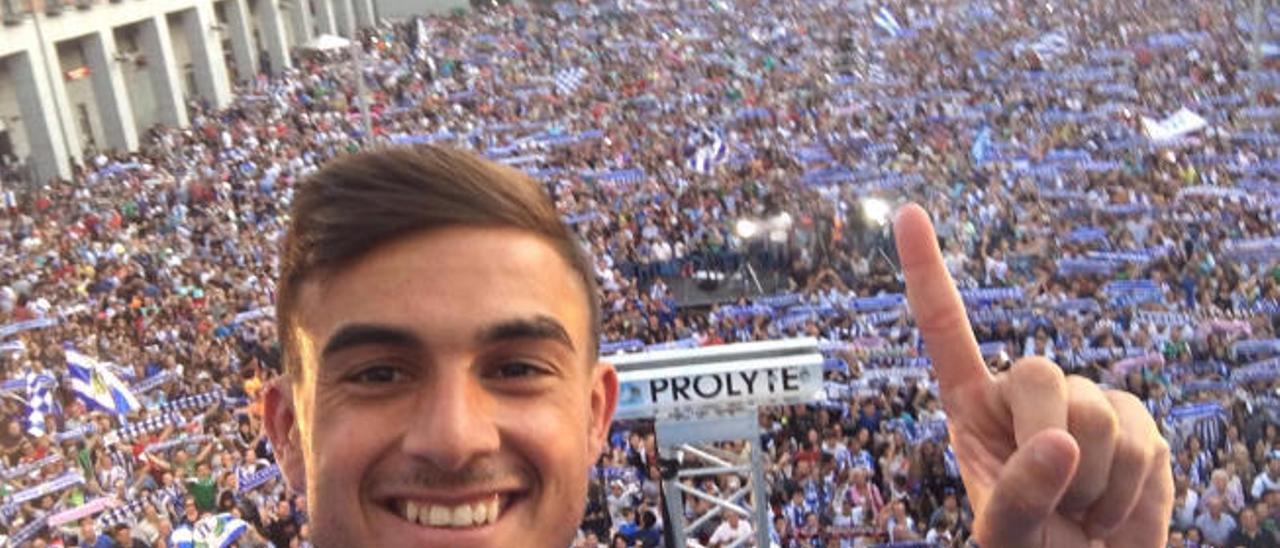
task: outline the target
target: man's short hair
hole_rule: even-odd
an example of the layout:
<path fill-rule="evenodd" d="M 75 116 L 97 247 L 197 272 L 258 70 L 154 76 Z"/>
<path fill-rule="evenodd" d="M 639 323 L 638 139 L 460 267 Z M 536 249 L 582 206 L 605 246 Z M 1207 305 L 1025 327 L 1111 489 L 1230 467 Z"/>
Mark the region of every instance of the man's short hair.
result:
<path fill-rule="evenodd" d="M 546 190 L 525 174 L 463 150 L 438 146 L 380 148 L 334 159 L 299 185 L 292 203 L 289 222 L 281 251 L 276 316 L 286 374 L 302 370 L 294 335 L 300 288 L 306 282 L 346 268 L 378 247 L 415 233 L 450 227 L 511 228 L 539 235 L 555 248 L 584 284 L 590 315 L 590 353 L 593 362 L 600 342 L 600 315 L 593 266 L 574 233 L 563 222 Z"/>

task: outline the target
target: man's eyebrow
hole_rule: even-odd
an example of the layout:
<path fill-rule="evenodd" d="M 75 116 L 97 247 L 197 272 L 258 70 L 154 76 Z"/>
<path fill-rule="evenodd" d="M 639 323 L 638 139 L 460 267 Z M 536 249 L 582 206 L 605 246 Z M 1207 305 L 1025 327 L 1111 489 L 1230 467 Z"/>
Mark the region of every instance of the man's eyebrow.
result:
<path fill-rule="evenodd" d="M 321 358 L 326 358 L 336 353 L 350 348 L 369 345 L 392 346 L 419 351 L 423 346 L 422 342 L 411 332 L 405 329 L 391 326 L 372 324 L 351 324 L 342 327 L 327 341 L 321 354 Z"/>
<path fill-rule="evenodd" d="M 536 315 L 531 317 L 506 320 L 487 327 L 478 333 L 475 339 L 476 346 L 480 346 L 508 341 L 515 339 L 539 339 L 557 342 L 565 346 L 572 352 L 575 348 L 566 328 L 558 321 L 550 316 L 542 315 Z"/>

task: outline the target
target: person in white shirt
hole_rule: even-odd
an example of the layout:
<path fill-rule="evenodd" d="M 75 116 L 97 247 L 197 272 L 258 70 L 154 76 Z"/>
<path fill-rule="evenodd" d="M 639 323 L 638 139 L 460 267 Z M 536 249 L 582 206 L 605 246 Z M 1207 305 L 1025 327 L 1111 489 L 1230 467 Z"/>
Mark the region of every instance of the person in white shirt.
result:
<path fill-rule="evenodd" d="M 1175 475 L 1175 499 L 1173 511 L 1173 523 L 1181 528 L 1188 528 L 1194 526 L 1196 512 L 1199 507 L 1200 498 L 1198 492 L 1194 489 L 1189 488 L 1189 481 L 1186 475 L 1180 472 Z"/>
<path fill-rule="evenodd" d="M 1251 488 L 1251 495 L 1254 500 L 1258 500 L 1262 498 L 1266 492 L 1275 490 L 1280 491 L 1280 452 L 1273 451 L 1269 456 L 1266 471 L 1256 477 Z"/>
<path fill-rule="evenodd" d="M 635 497 L 639 489 L 631 485 L 627 485 L 621 480 L 614 480 L 610 486 L 610 492 L 607 498 L 607 504 L 611 519 L 615 524 L 620 521 L 623 508 L 630 507 L 635 504 Z"/>
<path fill-rule="evenodd" d="M 742 538 L 748 539 L 745 545 L 750 546 L 754 545 L 750 538 L 753 533 L 751 525 L 745 521 L 735 512 L 729 511 L 725 520 L 716 528 L 709 541 L 711 546 L 726 546 Z"/>
<path fill-rule="evenodd" d="M 953 536 L 949 529 L 952 527 L 951 518 L 944 516 L 936 522 L 932 528 L 928 532 L 924 540 L 931 545 L 950 546 L 953 541 Z"/>

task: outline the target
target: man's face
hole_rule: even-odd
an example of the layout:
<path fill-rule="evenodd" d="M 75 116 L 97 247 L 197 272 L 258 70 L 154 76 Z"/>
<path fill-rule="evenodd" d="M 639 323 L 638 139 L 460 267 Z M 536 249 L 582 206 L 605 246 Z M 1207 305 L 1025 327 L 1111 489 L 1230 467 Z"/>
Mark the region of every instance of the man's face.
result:
<path fill-rule="evenodd" d="M 303 372 L 289 384 L 271 385 L 267 395 L 268 430 L 290 484 L 306 489 L 313 536 L 318 546 L 567 546 L 584 511 L 589 468 L 601 451 L 616 401 L 617 379 L 612 367 L 591 362 L 588 302 L 582 284 L 555 249 L 535 235 L 507 229 L 451 228 L 413 235 L 380 247 L 346 269 L 304 284 L 299 296 L 296 338 Z"/>

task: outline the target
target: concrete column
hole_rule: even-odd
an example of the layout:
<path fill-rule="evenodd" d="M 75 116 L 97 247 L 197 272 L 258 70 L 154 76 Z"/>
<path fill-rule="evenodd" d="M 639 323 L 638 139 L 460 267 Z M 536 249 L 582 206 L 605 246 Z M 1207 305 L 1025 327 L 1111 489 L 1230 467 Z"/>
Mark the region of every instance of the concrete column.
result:
<path fill-rule="evenodd" d="M 257 8 L 257 18 L 259 26 L 259 38 L 265 43 L 270 62 L 271 71 L 273 75 L 279 75 L 291 66 L 288 43 L 285 29 L 283 16 L 278 0 L 258 0 L 256 4 Z"/>
<path fill-rule="evenodd" d="M 37 41 L 30 50 L 33 61 L 47 80 L 51 96 L 53 100 L 56 114 L 56 123 L 60 126 L 63 144 L 73 166 L 83 160 L 83 143 L 76 120 L 72 113 L 72 104 L 66 88 L 65 77 L 57 51 L 56 43 L 47 41 L 42 29 L 47 24 L 49 19 L 41 9 L 32 14 L 37 36 Z"/>
<path fill-rule="evenodd" d="M 355 14 L 358 28 L 365 28 L 376 26 L 376 18 L 374 12 L 373 0 L 353 0 Z"/>
<path fill-rule="evenodd" d="M 215 26 L 217 22 L 210 1 L 200 1 L 192 8 L 183 12 L 182 17 L 195 74 L 197 91 L 202 98 L 218 109 L 228 106 L 232 102 L 231 88 L 227 74 L 221 37 Z"/>
<path fill-rule="evenodd" d="M 125 80 L 119 62 L 115 58 L 117 51 L 112 30 L 108 28 L 88 35 L 82 39 L 95 98 L 106 146 L 117 149 L 131 151 L 138 150 L 139 142 L 130 100 L 125 85 Z"/>
<path fill-rule="evenodd" d="M 251 22 L 252 18 L 247 5 L 247 0 L 225 0 L 227 28 L 223 31 L 229 33 L 232 49 L 232 55 L 236 68 L 238 82 L 249 82 L 254 80 L 259 68 L 257 57 L 257 50 L 253 43 Z"/>
<path fill-rule="evenodd" d="M 294 45 L 297 46 L 305 44 L 314 38 L 313 19 L 309 0 L 290 0 L 290 19 L 292 24 L 294 41 Z"/>
<path fill-rule="evenodd" d="M 355 39 L 356 22 L 351 2 L 351 0 L 332 0 L 334 8 L 335 21 L 339 35 L 345 37 Z"/>
<path fill-rule="evenodd" d="M 84 151 L 83 147 L 86 141 L 92 139 L 92 135 L 81 135 L 76 119 L 73 114 L 73 108 L 71 99 L 66 87 L 65 77 L 55 44 L 48 44 L 47 47 L 38 48 L 42 53 L 46 72 L 49 76 L 50 89 L 55 102 L 58 118 L 62 133 L 65 137 L 69 155 L 73 164 L 83 163 Z M 42 13 L 37 17 L 44 17 Z"/>
<path fill-rule="evenodd" d="M 44 65 L 45 60 L 40 56 L 40 48 L 33 47 L 8 58 L 7 67 L 16 86 L 16 94 L 27 139 L 34 162 L 37 184 L 42 184 L 56 176 L 68 179 L 71 177 L 70 156 L 67 146 L 68 141 L 60 126 L 57 107 Z M 61 100 L 66 101 L 65 95 Z"/>
<path fill-rule="evenodd" d="M 334 35 L 339 34 L 337 29 L 333 2 L 337 0 L 313 0 L 316 7 L 316 22 L 320 33 Z"/>
<path fill-rule="evenodd" d="M 149 18 L 141 22 L 139 35 L 142 52 L 146 57 L 148 74 L 151 81 L 155 106 L 157 113 L 156 120 L 170 127 L 184 127 L 188 125 L 186 107 L 170 36 L 167 18 L 163 14 Z"/>

